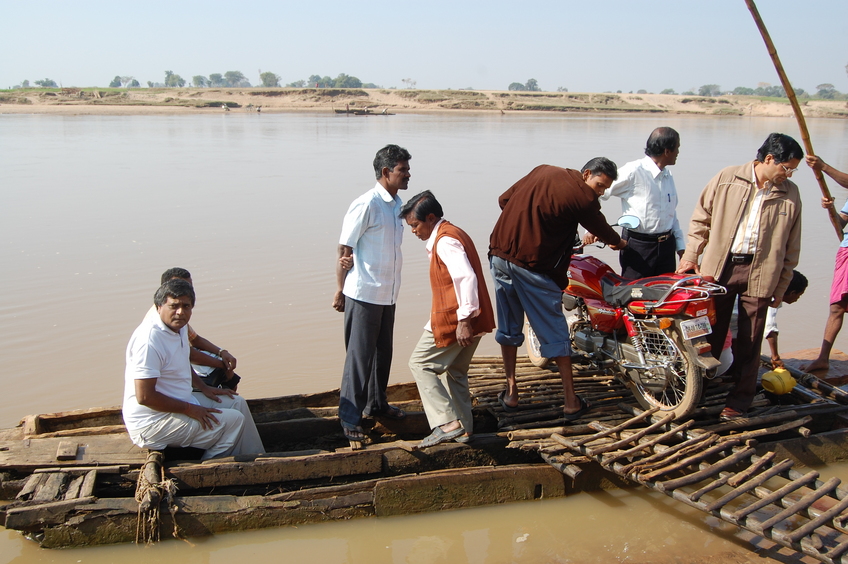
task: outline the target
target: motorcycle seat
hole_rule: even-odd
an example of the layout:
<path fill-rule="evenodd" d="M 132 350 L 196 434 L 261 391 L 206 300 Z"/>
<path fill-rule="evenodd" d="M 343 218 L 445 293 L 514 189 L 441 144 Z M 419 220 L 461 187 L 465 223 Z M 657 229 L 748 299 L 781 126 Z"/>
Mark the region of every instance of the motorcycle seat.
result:
<path fill-rule="evenodd" d="M 616 276 L 617 280 L 605 277 L 601 281 L 603 296 L 604 301 L 616 307 L 623 307 L 633 301 L 657 301 L 663 297 L 673 282 L 663 283 L 655 277 L 650 279 L 629 280 Z M 653 283 L 644 283 L 649 280 Z"/>

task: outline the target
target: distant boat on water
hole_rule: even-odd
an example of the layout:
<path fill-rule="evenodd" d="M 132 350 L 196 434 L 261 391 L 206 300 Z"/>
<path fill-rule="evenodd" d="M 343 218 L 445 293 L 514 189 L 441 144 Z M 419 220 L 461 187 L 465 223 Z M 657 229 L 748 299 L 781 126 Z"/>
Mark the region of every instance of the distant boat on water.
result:
<path fill-rule="evenodd" d="M 395 115 L 388 112 L 388 108 L 384 108 L 382 112 L 376 112 L 369 108 L 352 108 L 348 105 L 343 109 L 334 109 L 335 114 L 363 115 L 367 116 L 386 115 Z"/>

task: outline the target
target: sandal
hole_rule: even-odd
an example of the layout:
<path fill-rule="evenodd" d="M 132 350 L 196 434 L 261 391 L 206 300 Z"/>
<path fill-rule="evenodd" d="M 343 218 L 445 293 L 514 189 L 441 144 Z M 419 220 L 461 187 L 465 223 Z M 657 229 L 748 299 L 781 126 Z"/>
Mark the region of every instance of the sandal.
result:
<path fill-rule="evenodd" d="M 720 421 L 731 421 L 737 419 L 744 418 L 745 414 L 733 408 L 729 407 L 725 407 L 720 414 Z"/>
<path fill-rule="evenodd" d="M 434 446 L 443 442 L 455 439 L 461 435 L 465 435 L 465 430 L 461 427 L 447 432 L 443 431 L 440 427 L 436 427 L 431 434 L 420 442 L 418 446 L 420 448 L 424 448 Z"/>
<path fill-rule="evenodd" d="M 497 398 L 498 402 L 505 412 L 512 413 L 519 411 L 518 405 L 514 406 L 509 406 L 506 402 L 504 398 L 506 393 L 506 389 L 500 392 Z"/>
<path fill-rule="evenodd" d="M 349 441 L 356 442 L 365 442 L 366 436 L 361 426 L 358 425 L 352 428 L 342 427 L 345 438 Z"/>
<path fill-rule="evenodd" d="M 563 418 L 567 421 L 573 421 L 583 416 L 590 408 L 591 404 L 579 396 L 577 396 L 581 406 L 579 410 L 573 413 L 567 413 L 563 412 Z"/>
<path fill-rule="evenodd" d="M 383 417 L 389 419 L 398 420 L 402 419 L 406 417 L 406 413 L 400 408 L 392 405 L 387 404 L 387 407 L 381 412 L 375 415 L 378 417 Z"/>

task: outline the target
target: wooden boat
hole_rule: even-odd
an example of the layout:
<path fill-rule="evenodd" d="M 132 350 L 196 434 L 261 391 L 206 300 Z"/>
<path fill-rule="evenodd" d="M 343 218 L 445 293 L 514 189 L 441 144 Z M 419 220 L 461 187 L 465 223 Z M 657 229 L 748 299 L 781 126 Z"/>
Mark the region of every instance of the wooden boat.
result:
<path fill-rule="evenodd" d="M 371 108 L 352 108 L 347 105 L 345 109 L 341 109 L 335 108 L 334 111 L 337 114 L 344 114 L 360 116 L 385 116 L 396 115 L 388 112 L 388 108 L 386 108 L 382 111 L 378 112 L 373 111 Z"/>
<path fill-rule="evenodd" d="M 66 547 L 184 537 L 375 515 L 386 516 L 558 497 L 582 490 L 629 486 L 628 480 L 610 473 L 583 452 L 570 452 L 551 437 L 578 438 L 629 419 L 636 403 L 628 391 L 609 376 L 576 366 L 575 385 L 580 394 L 590 398 L 594 406 L 584 419 L 569 423 L 561 419 L 561 383 L 555 367 L 538 368 L 522 360 L 517 370 L 522 399 L 518 413 L 505 413 L 498 405 L 497 394 L 504 386 L 499 358 L 485 357 L 474 359 L 469 381 L 474 399 L 475 437 L 469 444 L 447 443 L 419 450 L 415 444 L 430 432 L 414 383 L 389 386 L 389 401 L 408 411 L 403 420 L 368 419 L 363 423 L 372 441 L 362 450 L 352 451 L 341 430 L 337 414 L 338 390 L 322 393 L 248 400 L 268 453 L 261 456 L 242 456 L 199 462 L 199 451 L 184 449 L 150 452 L 132 445 L 122 424 L 120 408 L 113 407 L 28 416 L 15 428 L 0 431 L 0 498 L 15 500 L 0 509 L 0 525 L 22 532 L 45 547 Z M 838 427 L 848 425 L 845 405 L 807 390 L 788 405 L 736 428 L 761 428 L 761 440 L 779 439 L 784 456 L 823 463 L 848 454 L 848 433 Z M 715 424 L 723 402 L 722 387 L 713 387 L 695 416 L 700 427 Z M 759 398 L 756 409 L 776 410 L 765 398 Z M 797 409 L 816 414 L 799 420 Z"/>

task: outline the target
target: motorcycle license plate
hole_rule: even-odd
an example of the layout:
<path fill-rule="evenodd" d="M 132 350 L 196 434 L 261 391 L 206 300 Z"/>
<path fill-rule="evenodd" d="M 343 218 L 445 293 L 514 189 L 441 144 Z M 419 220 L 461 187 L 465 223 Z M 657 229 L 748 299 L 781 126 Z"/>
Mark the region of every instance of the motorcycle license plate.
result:
<path fill-rule="evenodd" d="M 683 334 L 683 338 L 688 340 L 713 333 L 707 316 L 699 317 L 681 322 L 680 326 Z"/>

